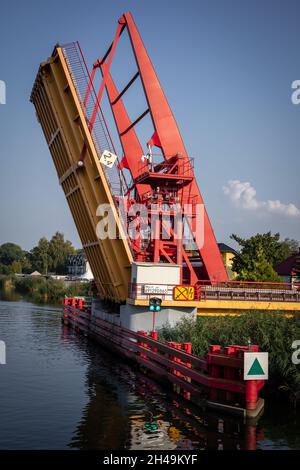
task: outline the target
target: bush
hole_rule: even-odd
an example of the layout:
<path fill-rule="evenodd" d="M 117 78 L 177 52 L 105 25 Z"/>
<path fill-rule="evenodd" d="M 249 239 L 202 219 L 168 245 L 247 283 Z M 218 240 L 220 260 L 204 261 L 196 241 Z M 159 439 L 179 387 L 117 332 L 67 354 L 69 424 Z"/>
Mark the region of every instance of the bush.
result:
<path fill-rule="evenodd" d="M 0 263 L 0 274 L 3 275 L 7 275 L 12 274 L 13 271 L 12 270 L 11 266 L 3 265 L 5 264 Z"/>
<path fill-rule="evenodd" d="M 300 399 L 300 366 L 294 365 L 291 360 L 293 351 L 291 346 L 294 340 L 300 339 L 300 317 L 288 318 L 279 312 L 257 312 L 251 311 L 235 317 L 228 316 L 218 317 L 199 317 L 195 320 L 184 319 L 173 328 L 166 326 L 160 331 L 160 338 L 165 341 L 192 342 L 194 355 L 204 356 L 208 351 L 210 344 L 219 344 L 223 347 L 232 344 L 247 345 L 249 340 L 254 344 L 258 344 L 261 351 L 269 352 L 269 380 L 266 385 L 266 393 L 274 392 L 278 394 L 284 392 L 295 405 Z"/>
<path fill-rule="evenodd" d="M 35 302 L 42 303 L 48 302 L 51 303 L 60 303 L 65 296 L 71 297 L 76 296 L 84 296 L 88 294 L 90 285 L 89 283 L 72 283 L 71 285 L 67 285 L 63 280 L 49 279 L 42 277 L 31 277 L 19 278 L 15 277 L 13 280 L 13 284 L 16 291 L 24 295 L 30 296 Z"/>
<path fill-rule="evenodd" d="M 13 283 L 14 276 L 7 274 L 9 275 L 0 274 L 0 289 L 4 289 L 2 290 L 9 288 L 13 288 L 14 284 Z"/>

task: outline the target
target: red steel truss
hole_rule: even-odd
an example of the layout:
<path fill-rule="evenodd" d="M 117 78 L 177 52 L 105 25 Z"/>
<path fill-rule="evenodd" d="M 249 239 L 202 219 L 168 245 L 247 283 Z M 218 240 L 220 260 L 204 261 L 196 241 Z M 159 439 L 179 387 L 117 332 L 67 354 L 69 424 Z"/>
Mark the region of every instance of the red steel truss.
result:
<path fill-rule="evenodd" d="M 140 211 L 134 211 L 127 220 L 127 224 L 133 222 L 138 234 L 131 242 L 135 259 L 144 261 L 176 263 L 182 266 L 182 283 L 196 284 L 200 279 L 208 279 L 212 281 L 226 281 L 228 278 L 202 197 L 194 175 L 193 164 L 187 153 L 175 119 L 170 108 L 131 14 L 126 12 L 119 20 L 117 29 L 113 42 L 103 57 L 94 62 L 83 104 L 85 106 L 95 82 L 94 81 L 97 70 L 101 70 L 102 78 L 94 110 L 89 121 L 89 126 L 92 131 L 104 89 L 106 90 L 123 151 L 123 157 L 118 169 L 126 168 L 130 172 L 132 183 L 127 192 L 125 200 L 118 202 L 126 205 L 126 211 L 141 203 L 148 209 L 145 221 Z M 137 72 L 120 93 L 111 77 L 110 70 L 118 42 L 125 28 L 129 36 L 137 67 Z M 134 122 L 131 121 L 124 104 L 122 97 L 138 78 L 140 78 L 148 107 Z M 148 153 L 146 157 L 134 127 L 147 115 L 150 115 L 154 127 L 147 143 Z M 188 248 L 184 242 L 182 234 L 186 227 L 194 243 Z M 152 155 L 152 147 L 157 147 L 161 154 L 161 161 L 154 163 Z M 178 213 L 187 203 L 188 211 L 179 222 Z M 199 213 L 202 218 L 202 236 L 196 236 L 199 230 Z M 151 225 L 151 231 L 146 237 L 142 228 Z M 83 148 L 80 159 L 84 159 L 86 149 Z"/>

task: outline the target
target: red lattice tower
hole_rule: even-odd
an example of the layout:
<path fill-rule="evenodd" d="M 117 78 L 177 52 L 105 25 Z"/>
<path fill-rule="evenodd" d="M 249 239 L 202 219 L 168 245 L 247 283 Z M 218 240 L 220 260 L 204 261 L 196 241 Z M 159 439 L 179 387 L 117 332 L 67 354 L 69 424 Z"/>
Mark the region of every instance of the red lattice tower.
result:
<path fill-rule="evenodd" d="M 127 188 L 126 211 L 134 204 L 143 204 L 148 210 L 147 221 L 143 220 L 139 213 L 129 218 L 131 223 L 133 218 L 138 232 L 142 225 L 151 224 L 151 233 L 146 239 L 141 235 L 130 242 L 136 260 L 173 263 L 182 265 L 182 283 L 196 284 L 199 279 L 207 279 L 213 281 L 226 281 L 228 277 L 194 174 L 192 161 L 188 156 L 174 117 L 170 108 L 131 14 L 126 12 L 119 20 L 117 30 L 113 41 L 103 58 L 99 58 L 94 62 L 82 106 L 86 106 L 95 84 L 96 71 L 101 71 L 102 79 L 93 111 L 89 118 L 89 125 L 92 130 L 99 112 L 104 90 L 106 90 L 123 151 L 123 156 L 118 168 L 123 181 L 122 169 L 127 169 L 130 173 L 132 184 Z M 126 28 L 137 65 L 137 72 L 122 91 L 118 91 L 110 72 L 119 38 Z M 125 106 L 122 97 L 138 78 L 141 81 L 148 108 L 132 123 Z M 183 218 L 182 226 L 188 225 L 193 241 L 193 248 L 188 250 L 182 237 L 175 233 L 176 217 L 176 207 L 186 205 L 190 208 L 188 217 Z M 135 126 L 149 113 L 153 126 L 147 145 L 149 151 L 148 158 L 143 160 L 144 151 L 135 131 Z M 198 208 L 202 206 L 203 237 L 196 238 Z M 161 153 L 161 161 L 154 163 L 151 155 L 153 147 L 157 147 Z M 79 159 L 84 160 L 85 152 L 84 147 Z M 169 232 L 169 239 L 165 235 L 165 231 Z"/>

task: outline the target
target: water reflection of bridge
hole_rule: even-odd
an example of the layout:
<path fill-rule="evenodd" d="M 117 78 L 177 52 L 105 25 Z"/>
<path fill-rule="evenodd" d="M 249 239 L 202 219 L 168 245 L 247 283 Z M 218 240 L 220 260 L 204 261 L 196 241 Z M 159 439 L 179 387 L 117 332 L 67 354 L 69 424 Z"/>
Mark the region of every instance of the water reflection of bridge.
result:
<path fill-rule="evenodd" d="M 200 412 L 174 394 L 165 392 L 162 387 L 149 378 L 134 370 L 125 363 L 120 364 L 111 354 L 85 342 L 83 338 L 79 336 L 78 341 L 83 349 L 90 348 L 94 359 L 89 363 L 86 381 L 88 397 L 88 402 L 83 410 L 82 417 L 69 444 L 70 448 L 91 449 L 116 449 L 125 448 L 134 450 L 147 449 L 167 450 L 180 449 L 255 449 L 257 440 L 260 434 L 255 423 L 247 424 L 239 417 L 233 417 L 205 411 Z M 62 335 L 67 336 L 73 333 L 67 328 L 63 328 Z"/>

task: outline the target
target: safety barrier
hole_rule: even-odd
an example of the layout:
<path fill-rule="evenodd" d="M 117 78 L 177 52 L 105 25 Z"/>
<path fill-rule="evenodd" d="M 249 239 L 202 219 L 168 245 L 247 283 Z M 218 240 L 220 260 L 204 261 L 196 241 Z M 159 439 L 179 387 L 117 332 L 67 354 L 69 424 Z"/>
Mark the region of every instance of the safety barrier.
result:
<path fill-rule="evenodd" d="M 77 296 L 79 297 L 71 297 L 73 298 L 66 297 L 64 298 L 63 303 L 64 305 L 79 309 L 80 310 L 90 310 L 92 301 L 90 297 L 81 297 Z"/>
<path fill-rule="evenodd" d="M 209 406 L 225 410 L 246 416 L 257 416 L 262 409 L 263 401 L 257 397 L 265 382 L 261 380 L 243 381 L 243 356 L 246 351 L 258 352 L 258 346 L 229 346 L 222 350 L 220 345 L 212 345 L 206 357 L 199 357 L 192 354 L 192 347 L 191 343 L 180 344 L 175 342 L 164 343 L 158 340 L 158 333 L 154 330 L 149 334 L 145 331 L 134 332 L 105 320 L 94 317 L 91 313 L 65 304 L 63 311 L 63 319 L 64 323 L 91 336 L 105 346 L 124 357 L 135 361 L 144 369 L 152 373 L 157 377 L 171 383 L 174 391 L 185 399 L 197 404 L 205 398 Z"/>
<path fill-rule="evenodd" d="M 243 301 L 288 302 L 300 302 L 300 284 L 276 283 L 267 283 L 232 281 L 224 283 L 212 283 L 208 284 L 209 281 L 201 281 L 194 286 L 194 301 L 213 300 L 224 300 L 230 301 L 234 300 Z M 153 287 L 156 291 L 150 294 L 146 289 L 150 285 L 143 283 L 129 283 L 128 297 L 133 300 L 147 300 L 155 294 L 159 295 L 163 300 L 168 301 L 174 300 L 174 290 L 177 285 L 155 283 Z"/>

